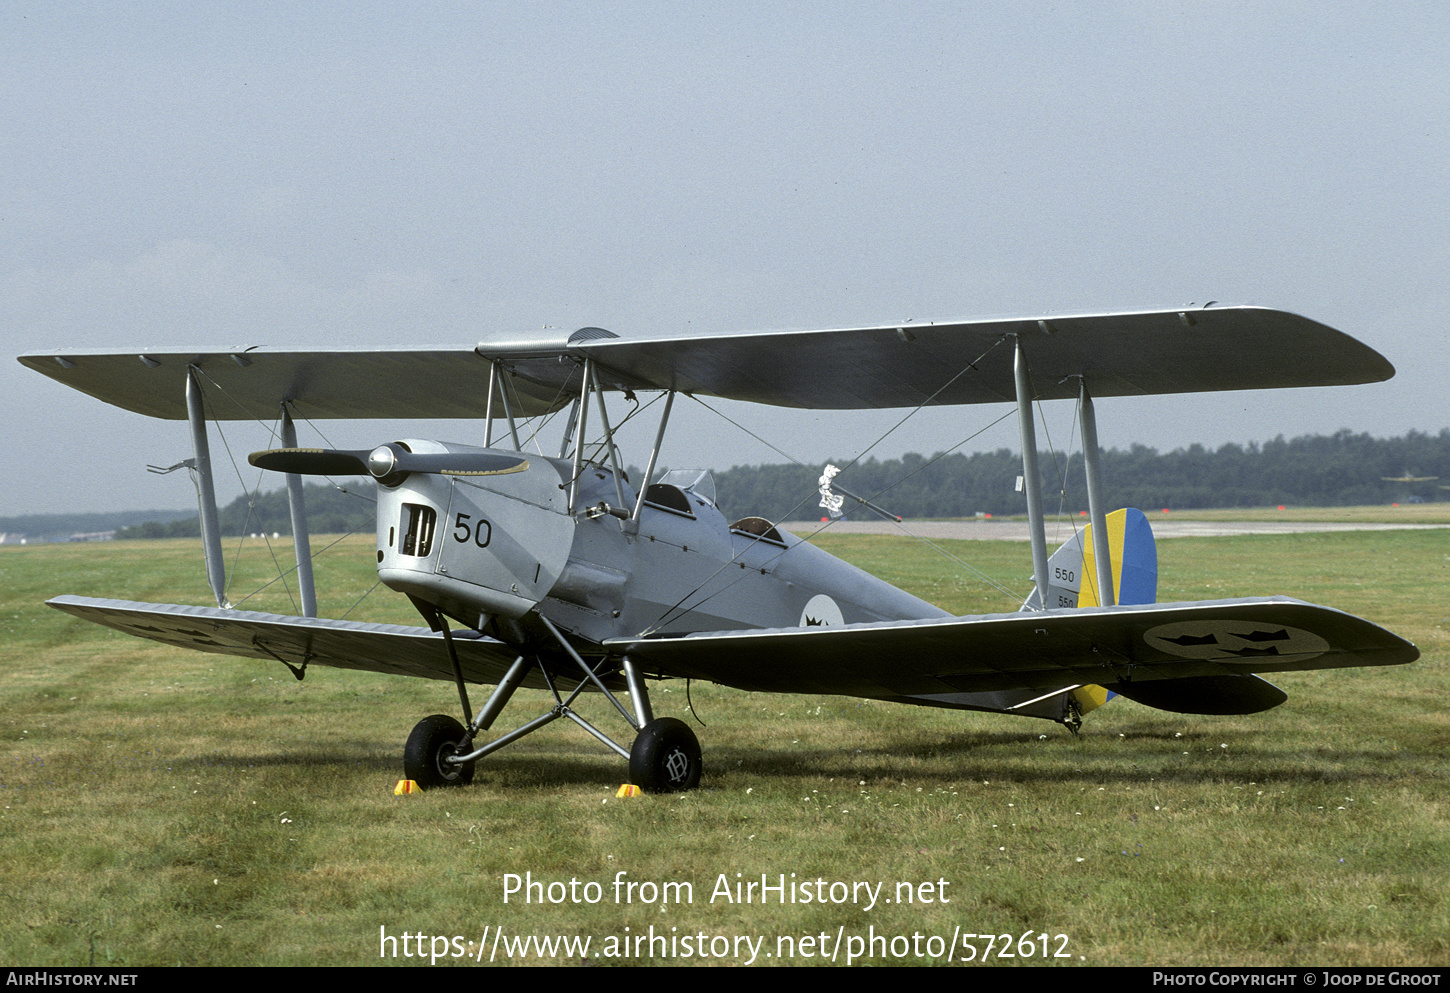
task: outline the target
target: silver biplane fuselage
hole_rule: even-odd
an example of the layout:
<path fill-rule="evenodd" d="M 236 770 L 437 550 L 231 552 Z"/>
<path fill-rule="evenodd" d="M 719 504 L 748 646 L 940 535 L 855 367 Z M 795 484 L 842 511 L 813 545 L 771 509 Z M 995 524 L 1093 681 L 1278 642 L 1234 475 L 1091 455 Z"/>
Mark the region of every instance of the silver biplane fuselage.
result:
<path fill-rule="evenodd" d="M 605 640 L 641 634 L 826 625 L 948 616 L 944 611 L 834 557 L 757 517 L 729 523 L 716 506 L 708 472 L 675 471 L 640 494 L 623 478 L 617 491 L 611 467 L 585 464 L 575 496 L 583 512 L 568 512 L 573 468 L 569 460 L 532 457 L 518 471 L 482 476 L 414 474 L 378 489 L 378 567 L 380 579 L 391 588 L 430 603 L 465 626 L 521 642 L 535 611 L 578 640 L 582 655 L 596 654 Z M 401 443 L 416 452 L 484 451 L 463 445 L 411 440 Z"/>

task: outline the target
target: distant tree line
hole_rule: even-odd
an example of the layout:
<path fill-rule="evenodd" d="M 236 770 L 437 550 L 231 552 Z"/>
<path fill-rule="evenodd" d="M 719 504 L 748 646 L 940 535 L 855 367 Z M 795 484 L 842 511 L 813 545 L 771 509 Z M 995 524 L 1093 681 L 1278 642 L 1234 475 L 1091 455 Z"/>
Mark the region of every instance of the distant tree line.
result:
<path fill-rule="evenodd" d="M 350 482 L 345 492 L 334 487 L 310 483 L 304 484 L 304 500 L 307 510 L 308 528 L 311 533 L 348 533 L 354 531 L 373 532 L 375 525 L 374 484 L 366 480 Z M 285 488 L 265 493 L 243 494 L 217 511 L 222 535 L 233 536 L 254 533 L 269 533 L 291 534 L 290 514 L 286 492 Z M 120 529 L 117 539 L 184 537 L 198 537 L 200 533 L 199 517 L 193 516 L 168 522 L 153 521 Z"/>
<path fill-rule="evenodd" d="M 1413 432 L 1401 438 L 1381 439 L 1348 431 L 1241 445 L 1230 443 L 1212 450 L 1198 444 L 1163 454 L 1142 445 L 1104 451 L 1101 458 L 1107 503 L 1155 510 L 1288 505 L 1333 506 L 1449 499 L 1450 431 L 1435 435 Z M 840 486 L 907 518 L 971 517 L 978 513 L 1013 514 L 1025 512 L 1025 499 L 1015 486 L 1022 471 L 1020 455 L 1004 448 L 990 453 L 921 455 L 912 453 L 890 460 L 869 459 L 851 466 L 841 461 Z M 714 472 L 719 506 L 728 518 L 759 516 L 774 520 L 819 518 L 817 485 L 823 466 L 765 465 Z M 349 492 L 311 483 L 304 487 L 310 529 L 314 533 L 372 532 L 375 516 L 372 484 L 367 480 L 350 483 Z M 291 534 L 286 492 L 281 490 L 239 497 L 218 512 L 222 531 L 229 536 L 257 532 Z M 1038 455 L 1046 512 L 1075 512 L 1087 507 L 1082 455 L 1064 458 L 1044 451 Z M 154 521 L 122 529 L 118 538 L 184 537 L 200 534 L 196 516 L 169 522 Z M 1419 482 L 1386 481 L 1381 477 L 1439 477 Z M 847 501 L 850 517 L 875 516 Z"/>
<path fill-rule="evenodd" d="M 1104 451 L 1101 457 L 1106 502 L 1115 507 L 1187 509 L 1289 505 L 1334 506 L 1450 499 L 1442 484 L 1450 484 L 1450 428 L 1435 435 L 1413 432 L 1402 438 L 1378 439 L 1349 431 L 1242 445 L 1230 443 L 1213 450 L 1197 444 L 1164 454 L 1142 445 Z M 851 466 L 841 462 L 840 486 L 897 514 L 908 518 L 969 517 L 978 513 L 1009 514 L 1025 512 L 1025 499 L 1015 486 L 1023 468 L 1019 454 L 1001 448 L 995 452 L 925 456 L 914 454 L 883 461 L 872 458 Z M 774 465 L 735 468 L 715 474 L 719 504 L 728 516 L 759 515 L 773 520 L 817 518 L 822 514 L 816 493 L 821 466 Z M 1038 458 L 1046 511 L 1078 511 L 1087 507 L 1082 455 L 1065 458 L 1043 451 Z M 1422 482 L 1386 482 L 1381 477 L 1438 476 Z M 875 516 L 847 500 L 851 517 Z"/>
<path fill-rule="evenodd" d="M 188 516 L 185 510 L 146 510 L 42 514 L 0 517 L 0 533 L 8 534 L 10 542 L 18 541 L 22 537 L 32 541 L 46 541 L 63 540 L 78 533 L 91 533 L 117 529 L 150 521 L 167 522 Z"/>

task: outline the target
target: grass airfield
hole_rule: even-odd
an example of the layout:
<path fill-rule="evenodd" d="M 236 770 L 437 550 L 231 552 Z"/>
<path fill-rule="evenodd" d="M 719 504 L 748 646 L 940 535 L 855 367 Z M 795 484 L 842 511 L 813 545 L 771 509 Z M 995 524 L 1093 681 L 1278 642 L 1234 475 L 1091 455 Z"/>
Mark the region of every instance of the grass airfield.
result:
<path fill-rule="evenodd" d="M 1423 658 L 1409 666 L 1279 675 L 1290 702 L 1270 713 L 1243 718 L 1172 716 L 1121 699 L 1090 714 L 1078 739 L 1052 723 L 829 697 L 758 695 L 698 683 L 689 688 L 706 757 L 703 789 L 687 795 L 616 800 L 625 765 L 564 721 L 481 761 L 472 787 L 394 798 L 403 741 L 418 718 L 458 709 L 452 684 L 319 669 L 299 683 L 281 665 L 184 652 L 118 635 L 42 606 L 57 593 L 208 603 L 195 541 L 0 547 L 0 653 L 0 961 L 31 965 L 181 965 L 418 964 L 518 963 L 805 964 L 846 961 L 855 938 L 858 964 L 917 964 L 987 958 L 989 965 L 1444 965 L 1450 961 L 1450 722 L 1443 699 L 1450 640 L 1450 545 L 1441 531 L 1181 538 L 1159 544 L 1161 601 L 1282 593 L 1362 614 L 1419 644 Z M 1011 603 L 943 557 L 905 539 L 845 535 L 818 539 L 824 548 L 958 614 L 1012 609 Z M 346 540 L 319 556 L 320 613 L 340 617 L 375 584 L 370 538 Z M 1019 542 L 945 542 L 950 552 L 1023 594 L 1031 564 Z M 824 883 L 826 902 L 726 901 L 716 885 L 759 880 Z M 233 595 L 276 573 L 267 547 L 249 542 L 237 556 Z M 407 601 L 379 588 L 349 617 L 416 624 Z M 688 718 L 684 684 L 660 684 L 652 696 L 657 714 Z M 529 902 L 504 894 L 506 873 L 560 885 Z M 882 885 L 877 903 L 830 902 L 834 883 Z M 519 694 L 499 731 L 545 710 L 543 696 Z M 294 612 L 277 584 L 240 607 Z M 518 945 L 524 937 L 591 939 L 587 950 Z M 623 724 L 588 700 L 583 714 L 618 735 Z"/>

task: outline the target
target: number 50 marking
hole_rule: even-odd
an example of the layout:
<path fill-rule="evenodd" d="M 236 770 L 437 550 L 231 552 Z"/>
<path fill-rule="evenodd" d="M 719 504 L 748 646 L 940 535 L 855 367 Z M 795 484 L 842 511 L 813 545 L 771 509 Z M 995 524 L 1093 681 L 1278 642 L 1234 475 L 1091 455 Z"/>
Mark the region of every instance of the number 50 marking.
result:
<path fill-rule="evenodd" d="M 453 534 L 454 540 L 460 543 L 467 543 L 471 540 L 476 547 L 483 548 L 488 546 L 491 540 L 491 524 L 487 519 L 479 518 L 476 525 L 469 525 L 471 515 L 459 513 L 456 518 Z"/>

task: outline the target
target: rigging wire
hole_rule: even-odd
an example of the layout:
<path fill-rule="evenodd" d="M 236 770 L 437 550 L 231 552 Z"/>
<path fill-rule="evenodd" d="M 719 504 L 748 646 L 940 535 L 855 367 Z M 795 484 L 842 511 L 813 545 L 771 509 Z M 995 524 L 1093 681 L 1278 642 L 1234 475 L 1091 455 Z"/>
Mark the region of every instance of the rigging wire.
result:
<path fill-rule="evenodd" d="M 806 464 L 768 441 L 738 422 L 712 407 L 693 394 L 687 393 L 685 395 L 712 413 L 721 418 L 789 460 L 799 466 L 805 467 Z"/>
<path fill-rule="evenodd" d="M 1042 403 L 1039 398 L 1036 402 L 1038 416 L 1042 423 L 1048 451 L 1059 486 L 1059 505 L 1057 515 L 1057 521 L 1059 526 L 1065 515 L 1067 497 L 1066 490 L 1066 466 L 1070 458 L 1079 418 L 1074 417 L 1068 440 L 1068 450 L 1060 462 L 1059 455 L 1052 441 L 1051 431 L 1046 414 L 1042 407 Z M 1069 517 L 1068 521 L 1074 536 L 1078 534 L 1076 522 Z M 1075 415 L 1078 408 L 1077 401 L 1074 406 Z"/>
<path fill-rule="evenodd" d="M 1010 410 L 1000 416 L 946 450 L 938 453 L 930 459 L 925 461 L 919 466 L 877 491 L 868 499 L 873 502 L 880 497 L 902 483 L 928 468 L 979 436 L 1013 415 L 1016 411 Z"/>
<path fill-rule="evenodd" d="M 566 488 L 582 476 L 586 468 L 605 465 L 600 459 L 601 453 L 623 426 L 637 415 L 641 414 L 661 398 L 665 394 L 657 393 L 654 398 L 641 407 L 635 399 L 635 408 L 623 420 L 604 435 L 603 440 L 595 442 L 581 442 L 586 448 L 592 445 L 594 449 L 593 454 L 581 458 L 579 475 L 571 476 L 562 484 Z M 622 465 L 621 472 L 625 472 L 626 467 Z M 616 445 L 616 454 L 620 453 Z"/>
<path fill-rule="evenodd" d="M 360 529 L 356 527 L 351 530 L 334 538 L 331 542 L 314 552 L 312 557 L 314 561 L 320 555 L 338 544 L 359 533 Z M 261 593 L 274 584 L 283 579 L 283 575 L 279 573 L 277 577 L 260 586 L 236 602 L 233 606 L 237 606 L 249 599 Z M 294 564 L 284 571 L 288 574 L 295 573 L 298 567 Z M 373 587 L 363 594 L 364 598 L 375 589 L 378 584 L 376 582 Z"/>
<path fill-rule="evenodd" d="M 1003 335 L 990 345 L 975 359 L 970 362 L 955 375 L 909 412 L 842 468 L 843 471 L 856 464 L 878 445 L 934 400 L 938 396 L 969 371 L 976 371 L 979 363 L 1006 340 L 1007 336 Z"/>
<path fill-rule="evenodd" d="M 628 400 L 634 404 L 634 408 L 616 425 L 612 426 L 611 430 L 604 432 L 602 439 L 594 443 L 594 451 L 592 456 L 586 456 L 584 461 L 602 465 L 600 457 L 607 447 L 611 446 L 613 437 L 618 434 L 620 430 L 636 416 L 641 414 L 661 398 L 664 394 L 659 392 L 647 403 L 641 406 L 633 391 L 628 391 Z M 616 455 L 620 455 L 618 446 L 614 446 Z M 599 390 L 596 395 L 603 392 Z"/>
<path fill-rule="evenodd" d="M 567 404 L 560 406 L 555 406 L 565 394 L 568 376 L 564 382 L 557 388 L 554 396 L 547 406 L 552 409 L 541 417 L 528 437 L 523 440 L 520 451 L 533 441 L 541 457 L 546 457 L 537 439 L 540 433 Z M 513 396 L 518 400 L 518 394 L 516 389 Z M 526 423 L 534 418 L 525 418 Z"/>

